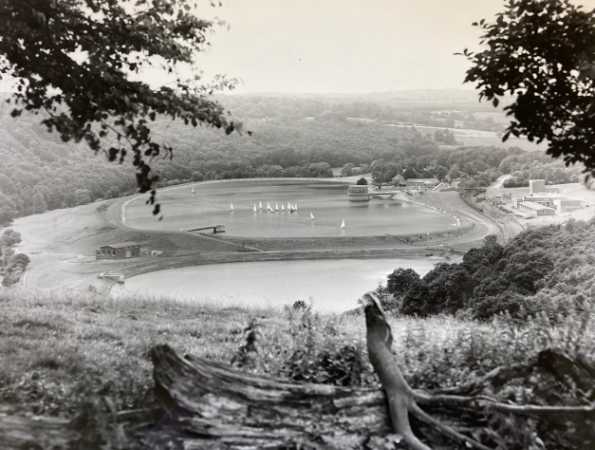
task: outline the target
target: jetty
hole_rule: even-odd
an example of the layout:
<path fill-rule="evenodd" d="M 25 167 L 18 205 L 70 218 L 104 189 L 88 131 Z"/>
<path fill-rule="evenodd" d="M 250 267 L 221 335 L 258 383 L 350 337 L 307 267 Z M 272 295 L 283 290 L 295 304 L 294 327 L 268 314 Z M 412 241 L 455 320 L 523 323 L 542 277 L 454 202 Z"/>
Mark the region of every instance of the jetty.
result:
<path fill-rule="evenodd" d="M 106 280 L 115 282 L 121 284 L 125 283 L 125 277 L 122 273 L 114 272 L 102 272 L 98 274 L 98 278 Z"/>
<path fill-rule="evenodd" d="M 210 226 L 206 226 L 189 229 L 185 230 L 188 232 L 199 232 L 208 231 L 210 230 L 213 234 L 224 233 L 225 231 L 225 226 L 223 225 L 208 225 Z"/>

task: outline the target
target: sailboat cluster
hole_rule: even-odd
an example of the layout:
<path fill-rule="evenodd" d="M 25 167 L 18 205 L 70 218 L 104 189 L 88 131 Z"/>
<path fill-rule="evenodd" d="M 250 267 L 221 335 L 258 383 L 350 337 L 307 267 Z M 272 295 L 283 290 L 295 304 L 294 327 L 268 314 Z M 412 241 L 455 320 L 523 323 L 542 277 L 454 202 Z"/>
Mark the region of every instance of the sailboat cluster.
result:
<path fill-rule="evenodd" d="M 289 202 L 284 203 L 284 202 L 278 203 L 280 202 L 267 202 L 264 205 L 262 201 L 257 202 L 252 204 L 252 209 L 254 213 L 264 212 L 271 213 L 283 213 L 287 212 L 290 213 L 294 213 L 298 212 L 298 204 Z"/>
<path fill-rule="evenodd" d="M 258 202 L 252 203 L 252 209 L 255 214 L 264 213 L 269 213 L 273 214 L 278 213 L 290 213 L 288 214 L 298 213 L 298 204 L 290 202 L 268 202 L 264 203 L 260 201 Z M 309 218 L 313 223 L 315 219 L 315 216 L 313 212 L 309 212 Z M 339 228 L 344 229 L 346 228 L 346 223 L 344 219 L 343 219 L 340 224 Z M 235 212 L 235 207 L 233 203 L 230 203 L 230 212 Z"/>

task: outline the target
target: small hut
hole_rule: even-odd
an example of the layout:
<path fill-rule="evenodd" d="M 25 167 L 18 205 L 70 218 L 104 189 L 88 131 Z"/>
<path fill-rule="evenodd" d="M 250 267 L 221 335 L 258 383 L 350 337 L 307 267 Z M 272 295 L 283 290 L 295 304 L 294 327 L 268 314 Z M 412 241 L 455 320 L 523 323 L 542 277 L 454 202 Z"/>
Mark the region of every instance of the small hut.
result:
<path fill-rule="evenodd" d="M 137 257 L 141 256 L 141 245 L 137 243 L 133 242 L 123 242 L 102 246 L 96 250 L 96 259 L 121 259 Z"/>

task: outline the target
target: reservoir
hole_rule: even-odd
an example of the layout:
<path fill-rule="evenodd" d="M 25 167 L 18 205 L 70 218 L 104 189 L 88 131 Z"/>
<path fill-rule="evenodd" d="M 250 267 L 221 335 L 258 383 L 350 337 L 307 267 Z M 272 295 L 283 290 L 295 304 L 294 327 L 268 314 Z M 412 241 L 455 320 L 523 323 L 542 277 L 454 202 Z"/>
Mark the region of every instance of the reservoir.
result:
<path fill-rule="evenodd" d="M 312 302 L 315 310 L 322 312 L 342 312 L 356 307 L 358 299 L 366 292 L 386 283 L 386 276 L 398 267 L 414 269 L 421 276 L 428 272 L 441 258 L 419 259 L 359 259 L 274 261 L 260 262 L 217 264 L 157 271 L 128 278 L 124 286 L 115 286 L 112 291 L 115 297 L 130 294 L 156 298 L 170 298 L 178 300 L 219 306 L 278 307 L 291 304 L 298 299 Z"/>
<path fill-rule="evenodd" d="M 401 235 L 452 230 L 461 224 L 452 216 L 409 200 L 404 192 L 392 199 L 374 199 L 363 203 L 350 202 L 347 193 L 347 184 L 338 182 L 286 179 L 241 180 L 201 183 L 157 191 L 158 199 L 164 214 L 163 220 L 157 220 L 146 205 L 144 196 L 137 197 L 123 207 L 124 224 L 137 229 L 177 231 L 222 224 L 226 231 L 225 236 L 257 238 L 323 237 Z"/>

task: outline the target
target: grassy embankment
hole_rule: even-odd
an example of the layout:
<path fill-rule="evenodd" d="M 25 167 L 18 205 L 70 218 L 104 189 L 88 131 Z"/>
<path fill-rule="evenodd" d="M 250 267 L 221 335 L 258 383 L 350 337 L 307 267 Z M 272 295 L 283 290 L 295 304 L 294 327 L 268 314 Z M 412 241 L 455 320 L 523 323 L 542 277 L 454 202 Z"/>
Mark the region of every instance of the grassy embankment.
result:
<path fill-rule="evenodd" d="M 144 404 L 151 387 L 151 366 L 146 353 L 154 344 L 167 343 L 182 353 L 190 353 L 229 363 L 245 340 L 245 328 L 252 318 L 259 318 L 258 354 L 255 365 L 257 371 L 294 378 L 309 376 L 312 380 L 329 381 L 316 367 L 300 367 L 296 370 L 310 372 L 295 374 L 296 366 L 288 364 L 297 350 L 310 351 L 312 360 L 324 352 L 339 356 L 344 345 L 351 345 L 365 363 L 358 378 L 363 385 L 376 382 L 365 356 L 364 318 L 360 315 L 324 316 L 311 318 L 305 328 L 300 313 L 277 310 L 247 310 L 239 308 L 216 309 L 158 299 L 127 298 L 116 301 L 100 295 L 66 291 L 49 293 L 20 290 L 2 292 L 0 298 L 0 401 L 17 412 L 69 416 L 76 414 L 95 395 L 110 396 L 119 410 Z M 595 323 L 580 327 L 581 317 L 571 317 L 554 327 L 539 319 L 523 325 L 501 320 L 482 323 L 450 317 L 436 317 L 427 319 L 395 318 L 391 323 L 395 337 L 394 349 L 412 386 L 427 389 L 463 383 L 500 365 L 526 362 L 544 347 L 558 347 L 573 354 L 580 351 L 594 358 Z M 530 391 L 515 393 L 530 402 Z"/>

